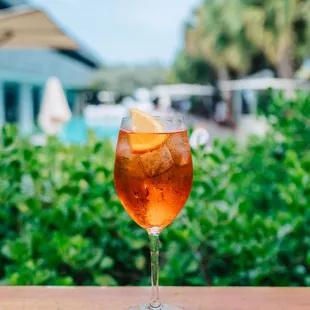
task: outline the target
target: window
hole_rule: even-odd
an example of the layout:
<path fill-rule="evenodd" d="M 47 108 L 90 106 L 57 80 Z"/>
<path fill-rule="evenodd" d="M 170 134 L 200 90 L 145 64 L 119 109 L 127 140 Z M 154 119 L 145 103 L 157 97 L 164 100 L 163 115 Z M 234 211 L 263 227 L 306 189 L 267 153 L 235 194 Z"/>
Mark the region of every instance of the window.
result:
<path fill-rule="evenodd" d="M 6 83 L 4 86 L 4 92 L 5 112 L 5 121 L 9 123 L 14 123 L 18 122 L 19 106 L 19 100 L 18 96 L 19 92 L 19 88 L 18 84 L 14 83 Z"/>

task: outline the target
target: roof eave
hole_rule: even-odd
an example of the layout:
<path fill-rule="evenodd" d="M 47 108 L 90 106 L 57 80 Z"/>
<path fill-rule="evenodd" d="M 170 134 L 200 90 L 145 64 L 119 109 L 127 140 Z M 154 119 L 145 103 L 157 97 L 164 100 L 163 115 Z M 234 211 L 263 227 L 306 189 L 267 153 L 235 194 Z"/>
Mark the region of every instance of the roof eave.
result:
<path fill-rule="evenodd" d="M 55 51 L 61 54 L 79 61 L 93 69 L 99 69 L 101 66 L 101 64 L 90 59 L 90 58 L 83 56 L 81 52 L 78 50 L 67 50 L 57 49 Z"/>
<path fill-rule="evenodd" d="M 55 51 L 61 54 L 74 59 L 93 69 L 98 69 L 102 66 L 103 62 L 97 54 L 96 54 L 79 41 L 75 36 L 66 29 L 61 26 L 62 31 L 74 40 L 80 48 L 79 50 L 69 50 L 55 49 Z M 26 7 L 22 4 L 26 4 L 26 1 L 22 0 L 21 1 L 21 5 L 13 5 L 11 1 L 7 0 L 0 0 L 3 4 L 7 6 L 7 9 L 13 9 L 22 7 L 22 8 Z M 54 16 L 50 12 L 46 12 L 43 8 L 37 8 L 44 12 L 54 23 L 58 25 L 60 24 Z M 35 7 L 27 3 L 27 7 L 33 8 Z"/>

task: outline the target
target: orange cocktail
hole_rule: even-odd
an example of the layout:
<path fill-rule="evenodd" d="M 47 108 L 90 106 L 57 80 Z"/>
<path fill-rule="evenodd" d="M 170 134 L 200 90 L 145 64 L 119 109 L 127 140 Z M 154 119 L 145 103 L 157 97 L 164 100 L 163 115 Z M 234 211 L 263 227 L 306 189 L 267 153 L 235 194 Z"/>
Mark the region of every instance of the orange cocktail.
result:
<path fill-rule="evenodd" d="M 153 227 L 158 227 L 162 229 L 171 223 L 181 210 L 185 203 L 191 190 L 192 182 L 192 163 L 188 141 L 187 133 L 185 130 L 169 133 L 155 133 L 149 134 L 128 132 L 120 130 L 115 163 L 115 186 L 120 199 L 124 207 L 132 219 L 138 224 L 147 230 Z M 152 140 L 152 135 L 166 135 L 165 142 L 157 149 L 140 154 L 132 151 L 130 145 L 130 138 L 135 135 L 139 135 L 140 142 L 145 141 Z"/>
<path fill-rule="evenodd" d="M 170 305 L 164 305 L 160 302 L 158 288 L 159 266 L 158 262 L 159 250 L 159 233 L 176 218 L 183 207 L 190 193 L 193 175 L 191 153 L 186 130 L 182 118 L 164 117 L 155 117 L 131 108 L 131 117 L 123 119 L 118 139 L 115 162 L 114 178 L 116 190 L 122 204 L 132 219 L 149 233 L 151 253 L 151 267 L 152 297 L 149 304 L 133 307 L 132 310 L 179 310 L 183 308 Z"/>

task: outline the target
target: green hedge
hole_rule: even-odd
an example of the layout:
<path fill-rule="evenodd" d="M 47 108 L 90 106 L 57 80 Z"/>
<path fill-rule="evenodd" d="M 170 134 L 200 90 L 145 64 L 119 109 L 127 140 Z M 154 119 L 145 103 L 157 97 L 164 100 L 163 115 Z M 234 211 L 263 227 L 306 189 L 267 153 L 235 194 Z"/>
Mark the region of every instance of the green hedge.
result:
<path fill-rule="evenodd" d="M 161 285 L 245 285 L 310 286 L 310 97 L 299 93 L 297 99 L 290 101 L 274 94 L 269 110 L 270 130 L 265 138 L 252 137 L 245 148 L 238 147 L 234 141 L 215 142 L 211 152 L 193 151 L 194 167 L 194 181 L 191 195 L 185 208 L 172 225 L 163 231 L 161 239 Z M 97 141 L 91 134 L 88 144 L 83 146 L 65 146 L 55 139 L 50 139 L 45 147 L 32 146 L 28 140 L 19 136 L 14 127 L 3 127 L 0 150 L 0 277 L 3 284 L 28 285 L 149 285 L 149 259 L 147 234 L 131 220 L 123 209 L 114 190 L 113 179 L 114 152 L 109 143 Z"/>

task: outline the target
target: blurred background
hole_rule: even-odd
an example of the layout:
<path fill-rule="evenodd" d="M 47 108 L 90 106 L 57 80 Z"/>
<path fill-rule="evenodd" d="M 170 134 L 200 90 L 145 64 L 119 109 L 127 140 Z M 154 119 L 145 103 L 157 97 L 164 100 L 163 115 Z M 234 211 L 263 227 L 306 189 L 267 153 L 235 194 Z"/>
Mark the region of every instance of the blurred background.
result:
<path fill-rule="evenodd" d="M 95 129 L 99 137 L 116 137 L 121 118 L 132 105 L 150 112 L 161 113 L 178 112 L 186 114 L 189 126 L 208 127 L 212 138 L 237 134 L 241 140 L 251 131 L 263 132 L 264 122 L 253 118 L 258 105 L 266 109 L 266 89 L 284 90 L 288 96 L 297 88 L 309 89 L 310 66 L 309 61 L 309 1 L 283 1 L 283 3 L 258 1 L 206 1 L 189 1 L 147 4 L 137 0 L 129 3 L 121 1 L 103 3 L 94 0 L 89 2 L 62 0 L 6 1 L 1 1 L 1 42 L 0 57 L 1 77 L 0 108 L 1 114 L 0 123 L 17 123 L 23 133 L 32 134 L 39 132 L 47 126 L 41 124 L 39 115 L 44 116 L 43 124 L 55 119 L 59 121 L 57 132 L 67 142 L 83 142 L 87 128 Z M 59 109 L 45 102 L 54 101 L 60 92 L 64 93 Z M 46 90 L 55 84 L 46 82 L 53 77 L 57 79 L 58 87 L 48 95 Z M 71 114 L 65 116 L 63 110 L 69 107 Z M 80 128 L 75 131 L 70 130 L 72 126 Z"/>
<path fill-rule="evenodd" d="M 183 115 L 188 125 L 195 169 L 193 189 L 186 208 L 171 226 L 163 232 L 162 242 L 163 264 L 161 277 L 163 285 L 249 285 L 310 286 L 310 156 L 310 0 L 158 0 L 153 2 L 138 0 L 0 0 L 0 150 L 0 278 L 3 284 L 72 285 L 148 285 L 148 236 L 128 218 L 116 196 L 113 183 L 114 148 L 121 120 L 134 107 L 153 114 Z"/>

